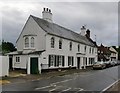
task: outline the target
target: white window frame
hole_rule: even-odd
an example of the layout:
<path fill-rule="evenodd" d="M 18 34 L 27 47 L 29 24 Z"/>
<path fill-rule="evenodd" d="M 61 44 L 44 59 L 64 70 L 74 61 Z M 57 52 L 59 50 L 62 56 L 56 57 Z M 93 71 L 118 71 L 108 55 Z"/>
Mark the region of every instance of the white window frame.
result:
<path fill-rule="evenodd" d="M 50 67 L 54 67 L 55 61 L 55 56 L 53 55 L 51 55 L 50 66 Z"/>
<path fill-rule="evenodd" d="M 92 54 L 94 54 L 94 46 L 92 49 Z"/>
<path fill-rule="evenodd" d="M 85 54 L 87 50 L 87 46 L 85 45 L 84 50 Z"/>
<path fill-rule="evenodd" d="M 16 59 L 16 63 L 20 63 L 20 57 L 17 56 Z"/>
<path fill-rule="evenodd" d="M 59 42 L 59 49 L 62 49 L 62 39 L 60 39 Z"/>
<path fill-rule="evenodd" d="M 25 43 L 25 48 L 29 48 L 29 37 L 25 37 L 24 42 L 25 42 L 24 45 Z"/>
<path fill-rule="evenodd" d="M 35 38 L 33 37 L 31 37 L 31 48 L 34 48 L 35 46 Z"/>
<path fill-rule="evenodd" d="M 78 44 L 78 52 L 80 52 L 80 44 Z"/>
<path fill-rule="evenodd" d="M 51 37 L 51 48 L 55 48 L 55 38 L 53 37 Z"/>
<path fill-rule="evenodd" d="M 72 42 L 70 42 L 69 45 L 69 50 L 72 51 Z"/>
<path fill-rule="evenodd" d="M 61 66 L 62 66 L 62 56 L 59 56 L 59 60 L 58 65 Z"/>

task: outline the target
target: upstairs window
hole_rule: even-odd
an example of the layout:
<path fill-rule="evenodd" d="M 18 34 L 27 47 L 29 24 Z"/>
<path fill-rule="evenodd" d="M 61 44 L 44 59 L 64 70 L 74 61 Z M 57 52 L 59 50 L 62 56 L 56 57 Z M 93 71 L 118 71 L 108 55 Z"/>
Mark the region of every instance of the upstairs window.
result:
<path fill-rule="evenodd" d="M 55 40 L 55 38 L 53 36 L 51 39 L 51 48 L 54 48 Z"/>
<path fill-rule="evenodd" d="M 92 48 L 92 55 L 94 52 L 94 48 Z"/>
<path fill-rule="evenodd" d="M 59 49 L 62 49 L 62 40 L 60 38 L 59 43 Z"/>
<path fill-rule="evenodd" d="M 70 42 L 70 52 L 72 49 L 72 42 Z"/>
<path fill-rule="evenodd" d="M 91 46 L 89 52 L 90 54 L 91 52 Z"/>
<path fill-rule="evenodd" d="M 86 52 L 86 47 L 87 49 L 86 45 L 84 48 L 84 52 Z"/>
<path fill-rule="evenodd" d="M 27 36 L 25 39 L 25 48 L 29 47 L 29 38 Z"/>
<path fill-rule="evenodd" d="M 34 45 L 34 37 L 31 37 L 31 46 L 33 49 Z"/>
<path fill-rule="evenodd" d="M 80 50 L 80 45 L 78 43 L 78 53 Z"/>

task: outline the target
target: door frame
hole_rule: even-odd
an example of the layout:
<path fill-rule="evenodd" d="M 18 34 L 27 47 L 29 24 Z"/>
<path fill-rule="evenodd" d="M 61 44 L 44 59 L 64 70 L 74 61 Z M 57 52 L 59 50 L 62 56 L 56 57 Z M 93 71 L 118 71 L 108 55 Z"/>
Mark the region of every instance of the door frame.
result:
<path fill-rule="evenodd" d="M 39 57 L 30 57 L 30 74 L 36 74 L 40 72 L 32 73 L 32 63 L 31 59 L 34 58 L 32 59 L 37 59 L 37 69 L 39 72 Z"/>

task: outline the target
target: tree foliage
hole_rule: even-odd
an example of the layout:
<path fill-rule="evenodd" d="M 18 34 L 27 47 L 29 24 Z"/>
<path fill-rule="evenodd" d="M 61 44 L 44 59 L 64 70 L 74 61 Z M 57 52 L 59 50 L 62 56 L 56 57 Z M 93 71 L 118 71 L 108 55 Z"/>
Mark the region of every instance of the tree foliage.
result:
<path fill-rule="evenodd" d="M 0 50 L 2 53 L 3 54 L 11 52 L 16 51 L 16 49 L 14 45 L 12 45 L 14 44 L 10 42 L 6 42 L 2 41 L 2 44 L 0 46 Z"/>

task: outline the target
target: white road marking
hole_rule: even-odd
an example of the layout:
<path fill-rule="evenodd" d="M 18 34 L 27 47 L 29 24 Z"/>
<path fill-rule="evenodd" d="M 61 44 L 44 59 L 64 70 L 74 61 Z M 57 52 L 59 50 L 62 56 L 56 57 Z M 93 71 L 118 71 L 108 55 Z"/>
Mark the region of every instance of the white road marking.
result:
<path fill-rule="evenodd" d="M 74 93 L 77 93 L 80 91 L 83 91 L 85 89 L 79 88 L 73 88 L 76 89 L 80 89 L 76 92 Z"/>
<path fill-rule="evenodd" d="M 67 82 L 72 80 L 74 79 L 69 79 L 62 81 L 53 83 L 50 85 L 55 85 L 60 83 Z"/>
<path fill-rule="evenodd" d="M 57 84 L 70 81 L 70 80 L 74 80 L 72 79 L 68 79 L 63 81 L 57 82 L 50 84 L 50 86 L 41 87 L 39 88 L 35 88 L 35 90 L 38 90 L 48 88 L 52 86 L 56 86 L 56 84 Z"/>
<path fill-rule="evenodd" d="M 113 83 L 101 91 L 100 93 L 103 93 L 104 92 L 115 84 L 120 80 L 119 78 L 118 80 Z"/>
<path fill-rule="evenodd" d="M 35 88 L 35 90 L 38 90 L 48 88 L 52 86 L 44 86 L 46 87 Z"/>
<path fill-rule="evenodd" d="M 51 92 L 57 89 L 58 88 L 53 88 L 55 89 L 48 90 Z"/>
<path fill-rule="evenodd" d="M 63 92 L 70 90 L 72 88 L 69 88 L 62 91 Z"/>
<path fill-rule="evenodd" d="M 56 88 L 49 90 L 51 92 L 60 88 L 61 87 L 63 86 L 57 86 Z"/>

